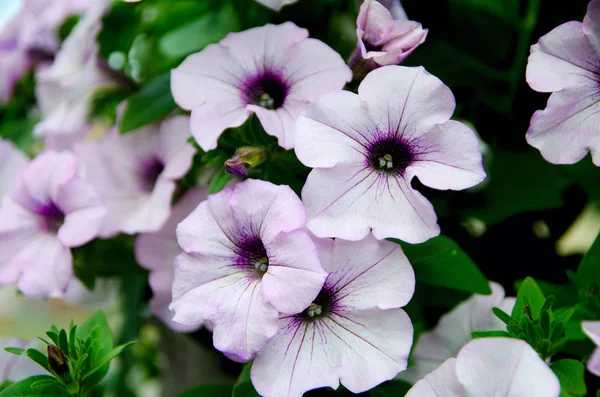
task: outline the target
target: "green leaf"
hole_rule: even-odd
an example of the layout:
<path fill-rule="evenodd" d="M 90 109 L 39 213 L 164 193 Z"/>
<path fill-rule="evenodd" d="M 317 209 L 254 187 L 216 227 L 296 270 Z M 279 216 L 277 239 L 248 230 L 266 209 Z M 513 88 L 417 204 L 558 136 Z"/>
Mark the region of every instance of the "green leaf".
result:
<path fill-rule="evenodd" d="M 35 349 L 31 348 L 26 351 L 27 356 L 47 371 L 51 373 L 50 367 L 49 369 L 48 359 L 46 355 Z"/>
<path fill-rule="evenodd" d="M 130 97 L 119 125 L 119 131 L 123 134 L 129 132 L 167 116 L 170 112 L 177 108 L 172 96 L 170 88 L 170 72 L 153 79 L 138 92 Z"/>
<path fill-rule="evenodd" d="M 520 322 L 523 317 L 525 306 L 529 306 L 530 313 L 534 319 L 539 317 L 542 306 L 543 307 L 545 300 L 544 296 L 534 279 L 529 277 L 524 280 L 519 289 L 515 305 L 510 316 L 518 322 Z"/>
<path fill-rule="evenodd" d="M 102 311 L 98 311 L 84 323 L 77 327 L 76 334 L 78 339 L 85 340 L 90 339 L 92 352 L 88 352 L 92 360 L 87 368 L 92 368 L 96 367 L 98 363 L 102 361 L 104 357 L 110 353 L 113 347 L 114 342 L 113 337 L 105 316 Z M 101 368 L 95 370 L 93 374 L 88 377 L 82 385 L 82 390 L 87 391 L 96 385 L 106 376 L 109 367 L 109 363 L 105 363 Z"/>
<path fill-rule="evenodd" d="M 441 235 L 421 244 L 411 245 L 394 239 L 390 240 L 401 245 L 414 269 L 417 281 L 426 284 L 482 294 L 490 294 L 491 290 L 488 281 L 468 255 L 450 238 Z"/>
<path fill-rule="evenodd" d="M 595 282 L 597 288 L 600 283 L 600 266 L 598 265 L 600 262 L 600 233 L 593 244 L 584 257 L 578 268 L 577 275 L 580 284 L 579 287 L 586 290 Z"/>
<path fill-rule="evenodd" d="M 573 283 L 563 284 L 555 284 L 541 280 L 536 280 L 537 285 L 545 296 L 555 296 L 555 301 L 554 308 L 561 308 L 567 306 L 574 306 L 578 301 L 578 292 L 576 287 Z M 524 280 L 515 281 L 515 290 L 519 290 Z"/>
<path fill-rule="evenodd" d="M 225 167 L 223 167 L 212 177 L 208 190 L 208 194 L 213 194 L 218 192 L 224 189 L 226 185 L 234 176 L 225 172 Z"/>
<path fill-rule="evenodd" d="M 256 391 L 251 383 L 250 374 L 252 363 L 249 363 L 244 365 L 243 369 L 233 389 L 232 397 L 259 397 L 260 395 Z"/>
<path fill-rule="evenodd" d="M 201 385 L 186 391 L 177 397 L 231 397 L 233 390 L 233 386 L 229 385 Z"/>
<path fill-rule="evenodd" d="M 476 338 L 495 337 L 511 337 L 511 336 L 508 332 L 500 330 L 494 330 L 490 331 L 475 331 L 471 333 L 472 338 Z"/>
<path fill-rule="evenodd" d="M 515 323 L 515 320 L 501 309 L 493 306 L 492 310 L 493 314 L 497 317 L 507 325 L 512 324 L 510 323 Z"/>
<path fill-rule="evenodd" d="M 587 394 L 587 390 L 584 379 L 585 368 L 582 362 L 571 359 L 563 359 L 550 364 L 550 368 L 554 371 L 560 382 L 561 388 L 561 397 L 582 397 Z"/>
<path fill-rule="evenodd" d="M 406 382 L 398 380 L 393 380 L 381 384 L 368 392 L 371 397 L 391 397 L 404 396 L 412 386 L 412 385 Z"/>
<path fill-rule="evenodd" d="M 69 346 L 66 331 L 62 328 L 59 333 L 59 343 L 58 348 L 62 351 L 64 355 L 69 356 Z"/>
<path fill-rule="evenodd" d="M 118 346 L 112 349 L 107 355 L 103 356 L 102 360 L 97 363 L 95 367 L 85 374 L 84 373 L 83 379 L 85 380 L 98 371 L 104 366 L 109 363 L 112 359 L 119 355 L 124 349 L 136 343 L 137 342 L 134 341 Z"/>
<path fill-rule="evenodd" d="M 37 376 L 33 376 L 13 384 L 0 392 L 0 397 L 46 397 L 50 396 L 55 397 L 70 397 L 70 394 L 61 383 L 52 376 L 44 375 L 39 375 Z"/>
<path fill-rule="evenodd" d="M 223 2 L 221 7 L 217 10 L 211 10 L 192 22 L 184 25 L 175 30 L 169 32 L 160 39 L 158 46 L 161 53 L 165 56 L 172 58 L 181 58 L 185 56 L 199 51 L 209 44 L 218 42 L 230 32 L 238 31 L 240 27 L 232 5 L 228 2 Z"/>
<path fill-rule="evenodd" d="M 13 354 L 21 356 L 26 356 L 26 350 L 21 348 L 15 347 L 8 347 L 4 348 L 5 351 L 10 353 Z"/>

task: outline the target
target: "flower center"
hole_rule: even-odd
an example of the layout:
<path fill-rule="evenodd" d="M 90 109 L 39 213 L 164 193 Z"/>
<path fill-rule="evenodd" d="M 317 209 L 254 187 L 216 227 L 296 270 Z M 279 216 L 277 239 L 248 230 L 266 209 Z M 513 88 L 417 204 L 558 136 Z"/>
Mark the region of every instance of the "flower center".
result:
<path fill-rule="evenodd" d="M 267 253 L 262 240 L 258 237 L 247 237 L 238 242 L 236 252 L 237 256 L 234 261 L 236 265 L 242 268 L 256 272 L 262 275 L 268 271 L 269 261 Z"/>
<path fill-rule="evenodd" d="M 309 307 L 302 312 L 299 316 L 305 321 L 311 321 L 321 317 L 329 315 L 333 310 L 332 294 L 324 287 L 320 292 L 315 300 L 311 303 Z"/>
<path fill-rule="evenodd" d="M 152 192 L 160 175 L 163 171 L 165 167 L 163 161 L 157 158 L 153 158 L 143 163 L 140 170 L 141 176 L 141 187 L 143 191 L 148 192 Z"/>
<path fill-rule="evenodd" d="M 279 76 L 271 73 L 266 73 L 250 80 L 246 85 L 245 98 L 248 104 L 256 105 L 264 108 L 273 110 L 279 108 L 284 104 L 288 90 L 286 85 Z"/>
<path fill-rule="evenodd" d="M 382 45 L 374 45 L 369 41 L 369 37 L 366 33 L 364 34 L 363 35 L 362 40 L 365 46 L 366 51 L 369 52 L 378 52 L 382 51 Z"/>
<path fill-rule="evenodd" d="M 49 232 L 53 233 L 57 233 L 60 228 L 64 223 L 65 219 L 65 214 L 52 202 L 43 207 L 39 210 L 39 214 L 43 216 L 43 229 Z"/>
<path fill-rule="evenodd" d="M 392 138 L 384 138 L 372 143 L 368 149 L 369 154 L 368 155 L 369 166 L 377 171 L 396 174 L 402 174 L 406 168 L 410 165 L 414 157 L 409 146 L 399 138 L 390 137 Z"/>

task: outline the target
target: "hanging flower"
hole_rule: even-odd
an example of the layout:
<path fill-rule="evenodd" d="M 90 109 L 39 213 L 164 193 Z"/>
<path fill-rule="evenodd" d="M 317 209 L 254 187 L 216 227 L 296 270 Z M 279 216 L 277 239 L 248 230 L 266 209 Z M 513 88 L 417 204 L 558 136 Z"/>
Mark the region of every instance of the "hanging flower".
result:
<path fill-rule="evenodd" d="M 547 161 L 557 164 L 574 164 L 591 152 L 593 163 L 600 167 L 600 44 L 600 0 L 594 0 L 589 3 L 587 13 L 583 23 L 572 21 L 559 26 L 541 38 L 538 43 L 532 46 L 527 68 L 527 81 L 534 90 L 542 92 L 551 92 L 547 107 L 534 113 L 526 138 L 528 143 L 539 150 Z"/>
<path fill-rule="evenodd" d="M 268 25 L 237 33 L 231 33 L 218 44 L 209 45 L 199 53 L 191 55 L 177 68 L 172 71 L 171 89 L 176 102 L 186 110 L 191 110 L 191 131 L 200 146 L 207 151 L 216 148 L 218 138 L 225 129 L 240 126 L 253 112 L 257 115 L 267 133 L 277 137 L 280 145 L 286 149 L 293 148 L 294 122 L 308 104 L 324 93 L 340 90 L 351 77 L 350 71 L 338 54 L 321 41 L 307 38 L 309 32 L 289 22 L 279 25 Z"/>
<path fill-rule="evenodd" d="M 412 342 L 413 328 L 410 319 L 401 308 L 408 303 L 414 292 L 415 280 L 412 268 L 398 244 L 367 238 L 359 242 L 325 239 L 317 242 L 324 268 L 329 274 L 321 291 L 309 306 L 299 314 L 281 316 L 278 333 L 266 347 L 258 353 L 251 370 L 252 383 L 258 392 L 265 397 L 299 397 L 309 390 L 321 387 L 337 388 L 341 382 L 347 389 L 354 393 L 364 392 L 389 379 L 406 368 Z"/>
<path fill-rule="evenodd" d="M 152 124 L 122 135 L 115 129 L 105 136 L 95 141 L 83 141 L 74 148 L 81 165 L 82 175 L 94 185 L 104 200 L 108 209 L 107 217 L 100 231 L 101 237 L 111 237 L 120 232 L 129 234 L 158 231 L 169 218 L 172 198 L 176 188 L 176 181 L 184 176 L 191 166 L 195 150 L 187 141 L 190 136 L 189 129 L 189 118 L 185 116 L 177 116 L 166 120 L 159 124 Z"/>
<path fill-rule="evenodd" d="M 60 296 L 64 294 L 72 275 L 72 260 L 70 248 L 80 246 L 96 237 L 105 215 L 106 211 L 92 186 L 78 176 L 76 157 L 70 153 L 50 152 L 43 153 L 34 159 L 19 175 L 15 186 L 0 208 L 0 281 L 2 285 L 17 283 L 20 290 L 26 295 L 38 298 Z"/>
<path fill-rule="evenodd" d="M 2 198 L 11 190 L 16 179 L 17 174 L 23 169 L 25 168 L 29 161 L 26 155 L 14 147 L 13 143 L 8 140 L 4 140 L 0 138 L 0 207 Z"/>
<path fill-rule="evenodd" d="M 596 346 L 600 346 L 600 321 L 582 321 L 582 328 L 585 334 L 593 341 Z M 589 359 L 587 363 L 587 367 L 590 372 L 600 377 L 600 349 L 597 348 Z"/>
<path fill-rule="evenodd" d="M 359 87 L 358 95 L 344 91 L 328 94 L 311 105 L 297 123 L 296 150 L 299 159 L 306 165 L 313 168 L 303 189 L 302 196 L 307 212 L 307 227 L 319 237 L 338 237 L 350 240 L 361 240 L 371 231 L 377 239 L 395 237 L 411 243 L 420 243 L 440 233 L 433 207 L 420 193 L 410 186 L 415 175 L 424 185 L 439 189 L 461 190 L 476 185 L 485 178 L 477 136 L 467 126 L 459 122 L 449 120 L 455 108 L 454 98 L 447 86 L 421 68 L 390 66 L 372 71 Z"/>
<path fill-rule="evenodd" d="M 150 310 L 168 326 L 178 332 L 188 332 L 197 329 L 198 325 L 189 326 L 172 321 L 173 314 L 168 308 L 172 298 L 171 290 L 174 279 L 174 273 L 173 264 L 176 258 L 182 251 L 177 242 L 176 233 L 177 224 L 187 217 L 196 207 L 199 203 L 207 198 L 207 189 L 201 188 L 188 190 L 172 209 L 170 217 L 160 230 L 154 233 L 139 234 L 135 244 L 135 255 L 139 264 L 150 271 L 149 283 L 154 295 L 150 301 Z"/>
<path fill-rule="evenodd" d="M 309 235 L 300 229 L 304 226 L 305 216 L 301 201 L 290 188 L 256 180 L 248 180 L 211 196 L 197 207 L 177 228 L 178 242 L 185 252 L 177 257 L 175 264 L 175 279 L 173 285 L 173 302 L 170 307 L 175 313 L 174 321 L 191 326 L 205 323 L 214 330 L 213 339 L 215 347 L 232 359 L 239 361 L 249 361 L 260 351 L 277 331 L 279 313 L 296 314 L 305 310 L 316 297 L 323 284 L 326 274 L 321 267 L 316 248 Z"/>
<path fill-rule="evenodd" d="M 481 338 L 473 340 L 463 347 L 456 358 L 450 358 L 436 370 L 414 385 L 405 397 L 460 397 L 483 396 L 538 397 L 558 397 L 561 392 L 559 380 L 533 348 L 524 341 L 515 338 Z"/>
<path fill-rule="evenodd" d="M 467 300 L 461 303 L 448 313 L 441 317 L 436 327 L 431 331 L 421 333 L 411 357 L 415 364 L 397 376 L 398 378 L 414 383 L 423 378 L 436 369 L 449 358 L 456 356 L 460 349 L 472 339 L 471 333 L 475 331 L 506 330 L 506 325 L 493 314 L 492 309 L 497 307 L 510 314 L 517 298 L 512 297 L 505 298 L 504 290 L 501 285 L 491 282 L 490 286 L 492 290 L 492 295 L 483 295 L 475 294 Z"/>

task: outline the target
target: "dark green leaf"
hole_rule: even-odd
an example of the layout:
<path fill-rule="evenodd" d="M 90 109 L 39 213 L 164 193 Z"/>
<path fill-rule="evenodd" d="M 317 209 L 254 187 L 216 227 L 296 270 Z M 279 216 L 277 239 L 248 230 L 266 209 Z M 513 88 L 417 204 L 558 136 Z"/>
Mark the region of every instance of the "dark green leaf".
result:
<path fill-rule="evenodd" d="M 420 244 L 412 245 L 392 239 L 396 243 L 400 244 L 414 269 L 417 281 L 426 284 L 482 294 L 490 294 L 491 290 L 488 281 L 468 255 L 451 239 L 445 236 L 439 236 Z"/>
<path fill-rule="evenodd" d="M 476 338 L 495 337 L 511 337 L 511 336 L 508 332 L 500 330 L 495 330 L 491 331 L 475 331 L 471 333 L 472 338 Z"/>
<path fill-rule="evenodd" d="M 558 377 L 561 387 L 561 397 L 582 397 L 586 395 L 587 391 L 584 379 L 585 368 L 582 362 L 571 359 L 563 359 L 550 364 L 550 367 Z"/>
<path fill-rule="evenodd" d="M 589 290 L 591 285 L 595 282 L 596 289 L 595 294 L 597 295 L 600 288 L 600 233 L 595 241 L 584 257 L 578 268 L 577 275 L 580 285 L 579 284 L 580 289 Z"/>
<path fill-rule="evenodd" d="M 256 391 L 251 383 L 250 374 L 252 363 L 247 363 L 249 364 L 245 364 L 243 369 L 233 389 L 232 397 L 258 397 L 260 396 Z"/>
<path fill-rule="evenodd" d="M 534 279 L 530 277 L 525 279 L 520 288 L 517 295 L 517 299 L 511 315 L 517 322 L 520 322 L 523 317 L 525 311 L 529 310 L 534 319 L 539 317 L 541 309 L 545 302 L 545 298 Z"/>
<path fill-rule="evenodd" d="M 171 94 L 170 85 L 170 73 L 168 73 L 157 77 L 152 80 L 137 93 L 131 96 L 129 99 L 122 118 L 119 124 L 119 129 L 120 133 L 126 133 L 165 117 L 177 107 Z"/>
<path fill-rule="evenodd" d="M 229 385 L 201 385 L 188 390 L 178 396 L 181 397 L 231 397 L 233 390 L 233 386 Z"/>
<path fill-rule="evenodd" d="M 63 353 L 67 356 L 69 356 L 69 346 L 66 331 L 62 328 L 59 333 L 59 342 L 58 346 Z"/>
<path fill-rule="evenodd" d="M 50 396 L 55 397 L 70 397 L 70 395 L 61 383 L 53 377 L 46 375 L 39 375 L 37 376 L 29 377 L 12 385 L 0 392 L 0 397 L 46 397 Z"/>
<path fill-rule="evenodd" d="M 393 380 L 384 383 L 376 387 L 368 392 L 371 397 L 389 397 L 404 396 L 412 386 L 412 385 L 406 382 L 398 380 Z"/>

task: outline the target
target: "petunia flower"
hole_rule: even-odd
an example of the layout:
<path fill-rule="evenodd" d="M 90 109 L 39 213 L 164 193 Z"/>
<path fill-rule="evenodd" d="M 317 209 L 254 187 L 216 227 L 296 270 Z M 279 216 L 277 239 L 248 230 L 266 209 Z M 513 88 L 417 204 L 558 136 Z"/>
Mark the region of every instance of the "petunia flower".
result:
<path fill-rule="evenodd" d="M 497 307 L 510 314 L 517 298 L 512 297 L 505 298 L 504 290 L 501 285 L 491 282 L 490 286 L 492 290 L 492 295 L 483 295 L 475 294 L 467 300 L 461 303 L 448 313 L 441 317 L 436 327 L 431 331 L 423 332 L 420 336 L 411 357 L 415 364 L 396 377 L 413 383 L 421 379 L 436 369 L 449 358 L 456 356 L 460 349 L 472 339 L 471 333 L 475 331 L 506 330 L 506 325 L 493 314 L 492 309 Z"/>
<path fill-rule="evenodd" d="M 308 104 L 324 93 L 340 90 L 351 77 L 351 72 L 338 54 L 321 41 L 308 38 L 308 31 L 289 22 L 279 25 L 268 25 L 237 33 L 231 33 L 219 43 L 207 46 L 203 51 L 191 55 L 177 68 L 172 71 L 171 88 L 176 102 L 183 108 L 191 111 L 191 131 L 201 147 L 207 151 L 216 148 L 218 138 L 225 129 L 240 126 L 253 112 L 257 115 L 267 133 L 278 138 L 279 144 L 286 149 L 293 148 L 294 122 Z"/>
<path fill-rule="evenodd" d="M 234 360 L 241 361 L 251 360 L 277 332 L 279 313 L 296 314 L 307 308 L 316 297 L 324 282 L 326 275 L 321 266 L 315 245 L 308 234 L 299 228 L 304 227 L 305 215 L 301 201 L 290 188 L 256 180 L 248 180 L 213 195 L 199 205 L 177 228 L 178 242 L 185 252 L 177 257 L 175 264 L 175 279 L 173 285 L 173 301 L 170 307 L 175 313 L 173 320 L 190 326 L 205 323 L 214 330 L 213 339 L 215 347 Z"/>
<path fill-rule="evenodd" d="M 559 26 L 541 38 L 538 43 L 532 46 L 527 68 L 527 81 L 534 90 L 541 92 L 551 92 L 547 107 L 534 113 L 526 137 L 529 144 L 538 149 L 547 161 L 557 164 L 570 164 L 578 162 L 590 152 L 594 163 L 600 167 L 600 0 L 593 0 L 589 4 L 583 23 L 575 21 L 568 22 Z"/>
<path fill-rule="evenodd" d="M 199 203 L 207 198 L 207 188 L 196 188 L 187 191 L 172 209 L 170 217 L 158 232 L 139 234 L 135 244 L 135 255 L 139 264 L 150 271 L 149 283 L 154 295 L 150 301 L 150 309 L 156 316 L 168 326 L 178 332 L 189 332 L 197 329 L 199 325 L 186 325 L 172 321 L 173 314 L 168 308 L 172 298 L 172 286 L 174 278 L 174 270 L 173 265 L 177 256 L 183 252 L 177 243 L 176 232 L 177 225 L 195 209 Z"/>
<path fill-rule="evenodd" d="M 307 226 L 317 237 L 338 237 L 349 240 L 361 240 L 371 231 L 377 239 L 395 237 L 411 243 L 420 243 L 440 233 L 433 207 L 420 193 L 410 186 L 415 175 L 425 185 L 433 188 L 460 190 L 476 185 L 485 178 L 478 140 L 472 130 L 462 123 L 449 120 L 455 108 L 454 98 L 448 87 L 421 67 L 386 66 L 371 72 L 359 86 L 358 95 L 345 91 L 328 94 L 312 104 L 297 121 L 296 152 L 302 163 L 313 168 L 302 191 L 308 219 Z"/>
<path fill-rule="evenodd" d="M 406 19 L 399 19 L 392 15 L 392 10 L 397 14 L 403 10 L 399 3 L 397 5 L 388 0 L 387 5 L 394 6 L 393 10 L 388 8 L 376 0 L 365 0 L 361 6 L 357 22 L 357 30 L 358 44 L 356 50 L 350 58 L 349 64 L 354 73 L 354 81 L 361 81 L 367 73 L 378 67 L 388 65 L 396 65 L 402 62 L 421 44 L 425 41 L 428 31 L 427 29 L 423 29 L 420 23 Z"/>
<path fill-rule="evenodd" d="M 353 393 L 363 392 L 391 378 L 406 368 L 412 342 L 413 328 L 408 315 L 400 308 L 407 304 L 413 295 L 415 283 L 414 272 L 399 245 L 385 241 L 378 241 L 370 236 L 359 242 L 329 239 L 317 241 L 324 268 L 329 274 L 321 291 L 309 307 L 299 314 L 281 316 L 278 333 L 266 347 L 258 353 L 251 370 L 252 383 L 258 392 L 265 397 L 301 397 L 305 391 L 321 387 L 337 388 L 340 382 Z"/>
<path fill-rule="evenodd" d="M 2 10 L 7 14 L 3 15 L 5 23 L 0 28 L 0 102 L 7 102 L 11 97 L 17 81 L 25 75 L 34 66 L 52 56 L 59 49 L 59 39 L 56 32 L 67 16 L 82 12 L 97 0 L 21 0 L 7 3 Z"/>
<path fill-rule="evenodd" d="M 404 9 L 401 4 L 400 0 L 379 0 L 379 2 L 387 8 L 390 12 L 394 20 L 409 20 Z"/>
<path fill-rule="evenodd" d="M 16 148 L 11 141 L 0 138 L 0 201 L 11 190 L 17 175 L 21 170 L 25 168 L 29 161 L 26 155 Z"/>
<path fill-rule="evenodd" d="M 0 285 L 17 283 L 20 290 L 26 295 L 37 298 L 60 296 L 65 292 L 72 275 L 72 260 L 70 248 L 80 246 L 96 237 L 107 211 L 92 186 L 78 176 L 76 157 L 68 152 L 61 153 L 49 151 L 39 155 L 20 173 L 13 189 L 5 198 L 0 210 Z"/>
<path fill-rule="evenodd" d="M 294 3 L 299 0 L 256 0 L 257 2 L 262 4 L 267 7 L 275 11 L 280 11 L 281 8 L 286 5 Z"/>
<path fill-rule="evenodd" d="M 553 372 L 539 356 L 531 346 L 522 340 L 497 337 L 499 338 L 481 338 L 473 340 L 463 347 L 456 358 L 450 358 L 436 370 L 414 385 L 405 397 L 473 397 L 477 396 L 512 397 L 558 397 L 561 392 L 559 380 Z"/>
<path fill-rule="evenodd" d="M 99 234 L 103 237 L 109 237 L 121 232 L 129 234 L 158 231 L 169 218 L 171 206 L 171 201 L 176 188 L 176 181 L 184 176 L 191 166 L 195 150 L 187 141 L 190 136 L 189 127 L 189 118 L 185 116 L 177 116 L 166 120 L 159 124 L 152 124 L 122 135 L 115 129 L 105 136 L 95 141 L 83 141 L 75 146 L 75 151 L 81 163 L 82 175 L 94 185 L 104 200 L 108 209 L 108 214 Z"/>
<path fill-rule="evenodd" d="M 41 111 L 42 119 L 35 127 L 34 132 L 36 136 L 45 138 L 48 146 L 57 149 L 71 148 L 74 144 L 84 136 L 88 129 L 89 117 L 91 112 L 93 97 L 96 90 L 117 84 L 106 68 L 99 67 L 99 47 L 96 37 L 101 27 L 101 19 L 105 10 L 111 2 L 104 0 L 97 3 L 74 28 L 63 44 L 54 61 L 50 67 L 40 69 L 36 75 L 36 98 Z"/>
<path fill-rule="evenodd" d="M 596 346 L 600 346 L 600 321 L 582 321 L 582 328 L 584 332 L 596 345 Z M 587 367 L 590 372 L 600 377 L 600 348 L 597 348 L 589 359 L 587 363 Z"/>

